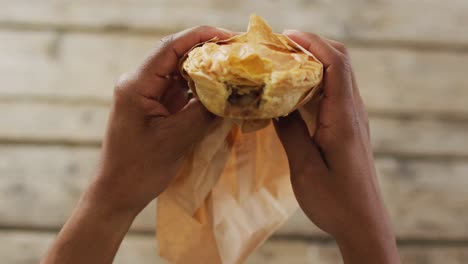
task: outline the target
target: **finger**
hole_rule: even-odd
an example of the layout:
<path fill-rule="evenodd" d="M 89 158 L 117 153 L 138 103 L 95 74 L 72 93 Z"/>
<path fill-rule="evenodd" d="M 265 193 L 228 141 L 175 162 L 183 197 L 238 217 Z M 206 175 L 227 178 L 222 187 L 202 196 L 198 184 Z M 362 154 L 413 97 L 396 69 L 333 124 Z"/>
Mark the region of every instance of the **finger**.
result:
<path fill-rule="evenodd" d="M 367 110 L 361 95 L 360 94 L 359 88 L 358 88 L 355 76 L 354 71 L 351 71 L 353 87 L 353 94 L 355 103 L 357 110 L 359 116 L 361 121 L 365 127 L 368 138 L 370 138 L 370 130 L 368 116 Z"/>
<path fill-rule="evenodd" d="M 349 56 L 346 48 L 344 44 L 340 42 L 330 39 L 323 38 L 327 42 L 338 51 L 342 53 L 344 55 Z M 353 93 L 355 96 L 355 98 L 356 100 L 361 102 L 362 104 L 362 99 L 357 85 L 355 75 L 353 70 L 352 68 L 350 69 L 353 87 Z M 348 61 L 349 59 L 349 57 L 348 56 Z"/>
<path fill-rule="evenodd" d="M 191 28 L 175 34 L 164 37 L 161 41 L 162 43 L 159 47 L 156 52 L 149 57 L 143 68 L 149 74 L 155 74 L 162 77 L 166 77 L 178 69 L 178 60 L 184 56 L 194 45 L 210 40 L 214 38 L 225 39 L 231 37 L 233 33 L 224 29 L 207 26 L 199 26 L 197 27 Z"/>
<path fill-rule="evenodd" d="M 309 134 L 307 127 L 304 123 L 299 113 L 296 111 L 285 117 L 283 117 L 276 121 L 274 121 L 276 131 L 287 155 L 291 171 L 293 175 L 301 175 L 304 169 L 311 167 L 318 172 L 322 172 L 327 169 L 324 161 L 321 156 L 319 149 L 315 144 Z"/>
<path fill-rule="evenodd" d="M 172 74 L 178 71 L 178 64 L 180 59 L 195 45 L 215 38 L 224 39 L 231 37 L 234 34 L 226 30 L 207 26 L 198 26 L 175 34 L 164 37 L 161 41 L 161 45 L 150 55 L 140 68 L 138 74 L 141 79 L 146 80 L 152 85 L 146 85 L 142 87 L 141 92 L 145 96 L 157 99 L 161 98 L 168 86 L 167 84 L 172 81 Z"/>
<path fill-rule="evenodd" d="M 347 49 L 346 48 L 344 44 L 338 41 L 326 38 L 322 38 L 327 42 L 331 45 L 331 46 L 344 55 L 348 55 Z"/>
<path fill-rule="evenodd" d="M 323 63 L 325 67 L 328 67 L 338 63 L 339 58 L 339 54 L 336 49 L 331 46 L 325 39 L 316 34 L 307 32 L 303 32 L 295 30 L 285 30 L 283 33 L 293 40 L 295 42 L 312 53 Z"/>
<path fill-rule="evenodd" d="M 313 137 L 317 128 L 319 110 L 320 102 L 320 96 L 321 95 L 317 94 L 313 96 L 313 97 L 309 102 L 299 109 L 298 109 L 305 124 L 306 124 L 309 131 L 310 136 Z"/>
<path fill-rule="evenodd" d="M 201 140 L 208 132 L 210 128 L 216 120 L 216 116 L 215 116 L 206 110 L 199 100 L 194 98 L 190 100 L 182 110 L 175 114 L 167 118 L 164 121 L 163 125 L 171 135 L 171 137 L 178 139 L 178 143 L 174 145 L 175 151 L 182 151 L 188 147 Z"/>
<path fill-rule="evenodd" d="M 367 111 L 358 87 L 357 84 L 355 74 L 353 69 L 351 67 L 351 74 L 353 89 L 353 94 L 354 98 L 361 121 L 365 127 L 367 134 L 368 138 L 370 135 L 368 117 Z M 346 48 L 344 44 L 340 42 L 333 40 L 329 39 L 325 39 L 326 41 L 336 49 L 348 57 L 348 53 Z"/>
<path fill-rule="evenodd" d="M 344 44 L 342 43 L 331 39 L 323 38 L 323 39 L 339 52 L 348 57 L 348 61 L 349 59 L 350 61 L 348 52 Z M 359 94 L 359 91 L 357 86 L 353 69 L 351 67 L 350 71 L 352 76 L 351 75 L 353 87 L 353 93 L 358 94 Z"/>
<path fill-rule="evenodd" d="M 168 86 L 167 90 L 162 97 L 160 101 L 169 111 L 169 112 L 173 114 L 179 112 L 187 103 L 189 99 L 188 93 L 187 82 L 184 80 L 178 80 L 173 82 Z"/>
<path fill-rule="evenodd" d="M 317 35 L 312 33 L 308 33 L 292 30 L 288 30 L 283 32 L 294 41 L 311 52 L 324 64 L 325 68 L 324 81 L 325 83 L 323 92 L 325 97 L 333 102 L 337 107 L 344 106 L 349 110 L 349 106 L 346 102 L 352 98 L 352 89 L 351 85 L 346 85 L 346 83 L 351 84 L 351 77 L 349 73 L 350 67 L 346 56 L 345 56 L 331 45 L 324 39 Z"/>

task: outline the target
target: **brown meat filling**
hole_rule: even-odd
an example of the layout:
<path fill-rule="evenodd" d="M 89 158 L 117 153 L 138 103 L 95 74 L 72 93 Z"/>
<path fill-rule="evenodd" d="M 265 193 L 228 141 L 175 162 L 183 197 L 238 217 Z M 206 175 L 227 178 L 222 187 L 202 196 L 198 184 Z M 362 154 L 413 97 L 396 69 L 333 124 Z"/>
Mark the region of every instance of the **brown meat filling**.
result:
<path fill-rule="evenodd" d="M 228 101 L 231 106 L 246 108 L 258 108 L 260 104 L 261 98 L 263 91 L 264 85 L 258 86 L 251 86 L 233 85 L 227 84 L 227 88 L 231 91 L 229 98 L 228 96 Z"/>

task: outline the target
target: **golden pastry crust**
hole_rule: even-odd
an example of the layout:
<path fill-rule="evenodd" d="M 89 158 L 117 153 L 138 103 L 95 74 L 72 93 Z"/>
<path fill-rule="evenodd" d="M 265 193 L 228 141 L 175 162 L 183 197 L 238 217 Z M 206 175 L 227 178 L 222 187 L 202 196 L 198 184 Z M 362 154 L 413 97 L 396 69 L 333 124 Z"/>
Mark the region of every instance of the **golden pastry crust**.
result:
<path fill-rule="evenodd" d="M 258 16 L 252 14 L 247 32 L 224 41 L 212 41 L 193 48 L 186 56 L 181 65 L 183 76 L 189 81 L 191 88 L 208 110 L 217 115 L 227 118 L 245 120 L 269 119 L 289 114 L 311 98 L 322 79 L 323 73 L 323 66 L 311 53 L 304 49 L 284 35 L 274 33 L 264 20 Z M 268 124 L 268 122 L 256 122 L 256 124 Z"/>

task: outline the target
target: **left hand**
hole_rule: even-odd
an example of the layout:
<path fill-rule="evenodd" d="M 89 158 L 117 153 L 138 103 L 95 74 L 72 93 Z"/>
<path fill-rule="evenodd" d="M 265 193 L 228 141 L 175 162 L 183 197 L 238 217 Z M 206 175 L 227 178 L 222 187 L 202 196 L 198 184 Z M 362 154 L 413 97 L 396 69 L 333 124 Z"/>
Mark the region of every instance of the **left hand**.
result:
<path fill-rule="evenodd" d="M 344 263 L 381 263 L 400 263 L 394 235 L 386 208 L 380 192 L 372 152 L 367 112 L 361 98 L 347 51 L 343 44 L 323 38 L 315 34 L 296 31 L 290 31 L 286 34 L 297 43 L 312 52 L 324 65 L 323 96 L 319 102 L 317 115 L 316 101 L 305 105 L 300 114 L 295 112 L 286 117 L 279 118 L 275 123 L 278 135 L 287 154 L 291 175 L 291 181 L 294 192 L 300 206 L 311 221 L 335 238 L 342 254 Z M 313 136 L 308 131 L 318 125 Z"/>

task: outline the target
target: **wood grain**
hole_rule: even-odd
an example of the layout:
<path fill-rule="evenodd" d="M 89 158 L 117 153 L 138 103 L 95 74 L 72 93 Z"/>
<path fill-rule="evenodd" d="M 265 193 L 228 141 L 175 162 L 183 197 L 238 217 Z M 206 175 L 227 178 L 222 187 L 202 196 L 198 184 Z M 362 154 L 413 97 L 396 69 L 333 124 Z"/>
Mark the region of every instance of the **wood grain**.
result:
<path fill-rule="evenodd" d="M 423 2 L 416 0 L 384 0 L 376 1 L 362 0 L 350 2 L 345 0 L 329 1 L 303 1 L 299 0 L 287 1 L 273 1 L 263 0 L 254 2 L 246 0 L 232 2 L 227 0 L 221 1 L 169 1 L 165 0 L 151 1 L 132 1 L 128 0 L 115 2 L 103 1 L 82 1 L 65 2 L 58 0 L 44 0 L 36 3 L 26 0 L 3 0 L 0 12 L 0 25 L 29 25 L 33 27 L 52 27 L 64 29 L 110 30 L 121 29 L 146 30 L 177 30 L 201 24 L 206 24 L 238 30 L 245 30 L 249 13 L 256 12 L 265 17 L 277 31 L 287 28 L 294 28 L 322 33 L 337 38 L 368 41 L 412 42 L 425 44 L 461 45 L 466 46 L 468 42 L 468 34 L 464 25 L 468 24 L 467 16 L 468 4 L 463 0 L 452 0 L 448 1 L 428 0 Z"/>
<path fill-rule="evenodd" d="M 315 32 L 347 43 L 360 89 L 370 114 L 372 137 L 381 187 L 397 236 L 402 242 L 399 249 L 404 264 L 468 264 L 468 212 L 466 208 L 468 201 L 468 99 L 466 64 L 468 60 L 468 0 L 363 0 L 349 1 L 259 0 L 255 1 L 135 0 L 76 0 L 72 1 L 54 0 L 0 0 L 0 170 L 0 258 L 2 263 L 23 264 L 38 263 L 60 227 L 68 217 L 83 191 L 91 180 L 99 157 L 99 147 L 105 128 L 114 82 L 123 73 L 133 70 L 158 44 L 163 35 L 200 24 L 209 24 L 243 32 L 251 11 L 264 16 L 277 32 L 289 28 Z M 247 263 L 318 263 L 331 264 L 342 263 L 336 246 L 299 211 L 269 240 L 252 255 Z M 136 219 L 114 263 L 166 263 L 157 256 L 154 236 L 155 206 L 154 201 Z"/>
<path fill-rule="evenodd" d="M 57 227 L 62 225 L 70 213 L 93 174 L 98 155 L 98 150 L 90 147 L 47 146 L 39 147 L 11 145 L 13 146 L 0 146 L 0 226 L 23 226 L 31 228 Z M 468 235 L 468 226 L 463 219 L 468 219 L 468 212 L 465 208 L 468 201 L 468 162 L 459 160 L 406 160 L 389 157 L 380 157 L 376 162 L 380 175 L 380 181 L 385 200 L 391 214 L 397 234 L 401 238 L 460 239 L 466 239 Z M 278 233 L 308 236 L 323 234 L 308 221 L 299 210 L 296 214 Z M 154 228 L 154 208 L 147 208 L 134 224 L 134 230 L 142 230 L 152 232 Z"/>
<path fill-rule="evenodd" d="M 115 80 L 123 73 L 133 70 L 158 43 L 160 36 L 130 35 L 107 33 L 66 33 L 46 31 L 34 32 L 19 32 L 2 30 L 0 36 L 0 98 L 28 98 L 48 100 L 83 101 L 96 101 L 106 103 L 110 101 Z M 468 109 L 465 99 L 468 95 L 468 80 L 465 75 L 465 65 L 468 58 L 468 53 L 438 52 L 430 52 L 422 50 L 410 50 L 395 48 L 369 48 L 349 47 L 361 92 L 370 112 L 423 114 L 427 115 L 438 114 L 466 116 Z"/>
<path fill-rule="evenodd" d="M 0 247 L 0 255 L 3 263 L 16 264 L 28 264 L 39 263 L 47 251 L 54 239 L 56 233 L 40 232 L 3 231 L 0 231 L 0 243 L 2 243 L 2 247 Z M 152 236 L 128 235 L 124 240 L 113 263 L 117 264 L 130 263 L 166 263 L 157 256 L 156 245 L 156 239 Z"/>
<path fill-rule="evenodd" d="M 4 142 L 30 142 L 59 143 L 88 144 L 98 145 L 104 134 L 109 109 L 108 105 L 79 104 L 73 105 L 65 103 L 45 103 L 28 101 L 20 102 L 0 102 L 0 140 Z M 468 121 L 459 121 L 428 118 L 403 118 L 388 116 L 371 115 L 370 120 L 374 149 L 376 153 L 390 153 L 406 155 L 430 156 L 432 155 L 443 156 L 468 157 L 468 133 Z"/>
<path fill-rule="evenodd" d="M 276 240 L 271 240 L 262 246 L 252 255 L 247 263 L 267 263 L 278 264 L 283 263 L 302 264 L 306 263 L 309 264 L 342 264 L 341 256 L 338 249 L 334 243 L 323 243 L 298 241 Z M 411 245 L 399 246 L 399 252 L 402 262 L 406 264 L 437 264 L 441 263 L 454 264 L 461 264 L 468 261 L 468 254 L 467 247 L 463 245 L 449 247 L 435 244 L 436 245 L 423 246 Z"/>
<path fill-rule="evenodd" d="M 4 225 L 16 228 L 59 228 L 70 215 L 81 195 L 92 179 L 99 156 L 98 151 L 93 148 L 72 148 L 51 146 L 42 148 L 32 147 L 12 147 L 0 145 L 0 226 Z M 132 229 L 149 231 L 154 230 L 156 205 L 152 202 L 137 218 L 133 224 Z"/>
<path fill-rule="evenodd" d="M 281 264 L 285 263 L 292 264 L 316 263 L 327 264 L 338 264 L 342 263 L 340 254 L 335 245 L 327 243 L 298 241 L 290 241 L 270 239 L 250 256 L 246 263 L 249 264 Z M 37 233 L 0 231 L 0 241 L 3 245 L 0 248 L 0 254 L 3 262 L 11 264 L 29 264 L 38 263 L 53 240 L 54 234 L 50 233 Z M 468 260 L 468 247 L 463 245 L 450 247 L 446 247 L 438 245 L 433 245 L 429 246 L 400 246 L 399 250 L 403 263 L 412 264 L 465 264 Z M 119 264 L 123 263 L 158 264 L 168 263 L 157 256 L 157 249 L 156 242 L 153 236 L 141 235 L 134 235 L 130 234 L 125 238 L 123 243 L 119 250 L 114 263 Z M 23 253 L 28 251 L 28 255 Z"/>
<path fill-rule="evenodd" d="M 120 75 L 134 69 L 158 43 L 160 36 L 148 37 L 143 37 L 109 34 L 76 34 L 70 35 L 57 32 L 31 32 L 1 31 L 0 36 L 0 70 L 1 82 L 0 94 L 4 97 L 12 97 L 23 96 L 35 98 L 79 98 L 79 100 L 88 100 L 109 101 L 112 94 L 113 86 Z"/>
<path fill-rule="evenodd" d="M 459 239 L 464 240 L 468 235 L 468 230 L 465 220 L 468 216 L 468 212 L 465 207 L 468 202 L 468 190 L 464 187 L 468 182 L 468 165 L 467 161 L 433 160 L 407 160 L 388 157 L 376 159 L 376 164 L 379 174 L 379 180 L 386 205 L 390 213 L 393 224 L 398 237 L 404 239 Z M 298 211 L 296 215 L 290 219 L 289 223 L 283 227 L 280 233 L 287 234 L 307 235 L 320 234 L 312 226 L 302 212 Z"/>

